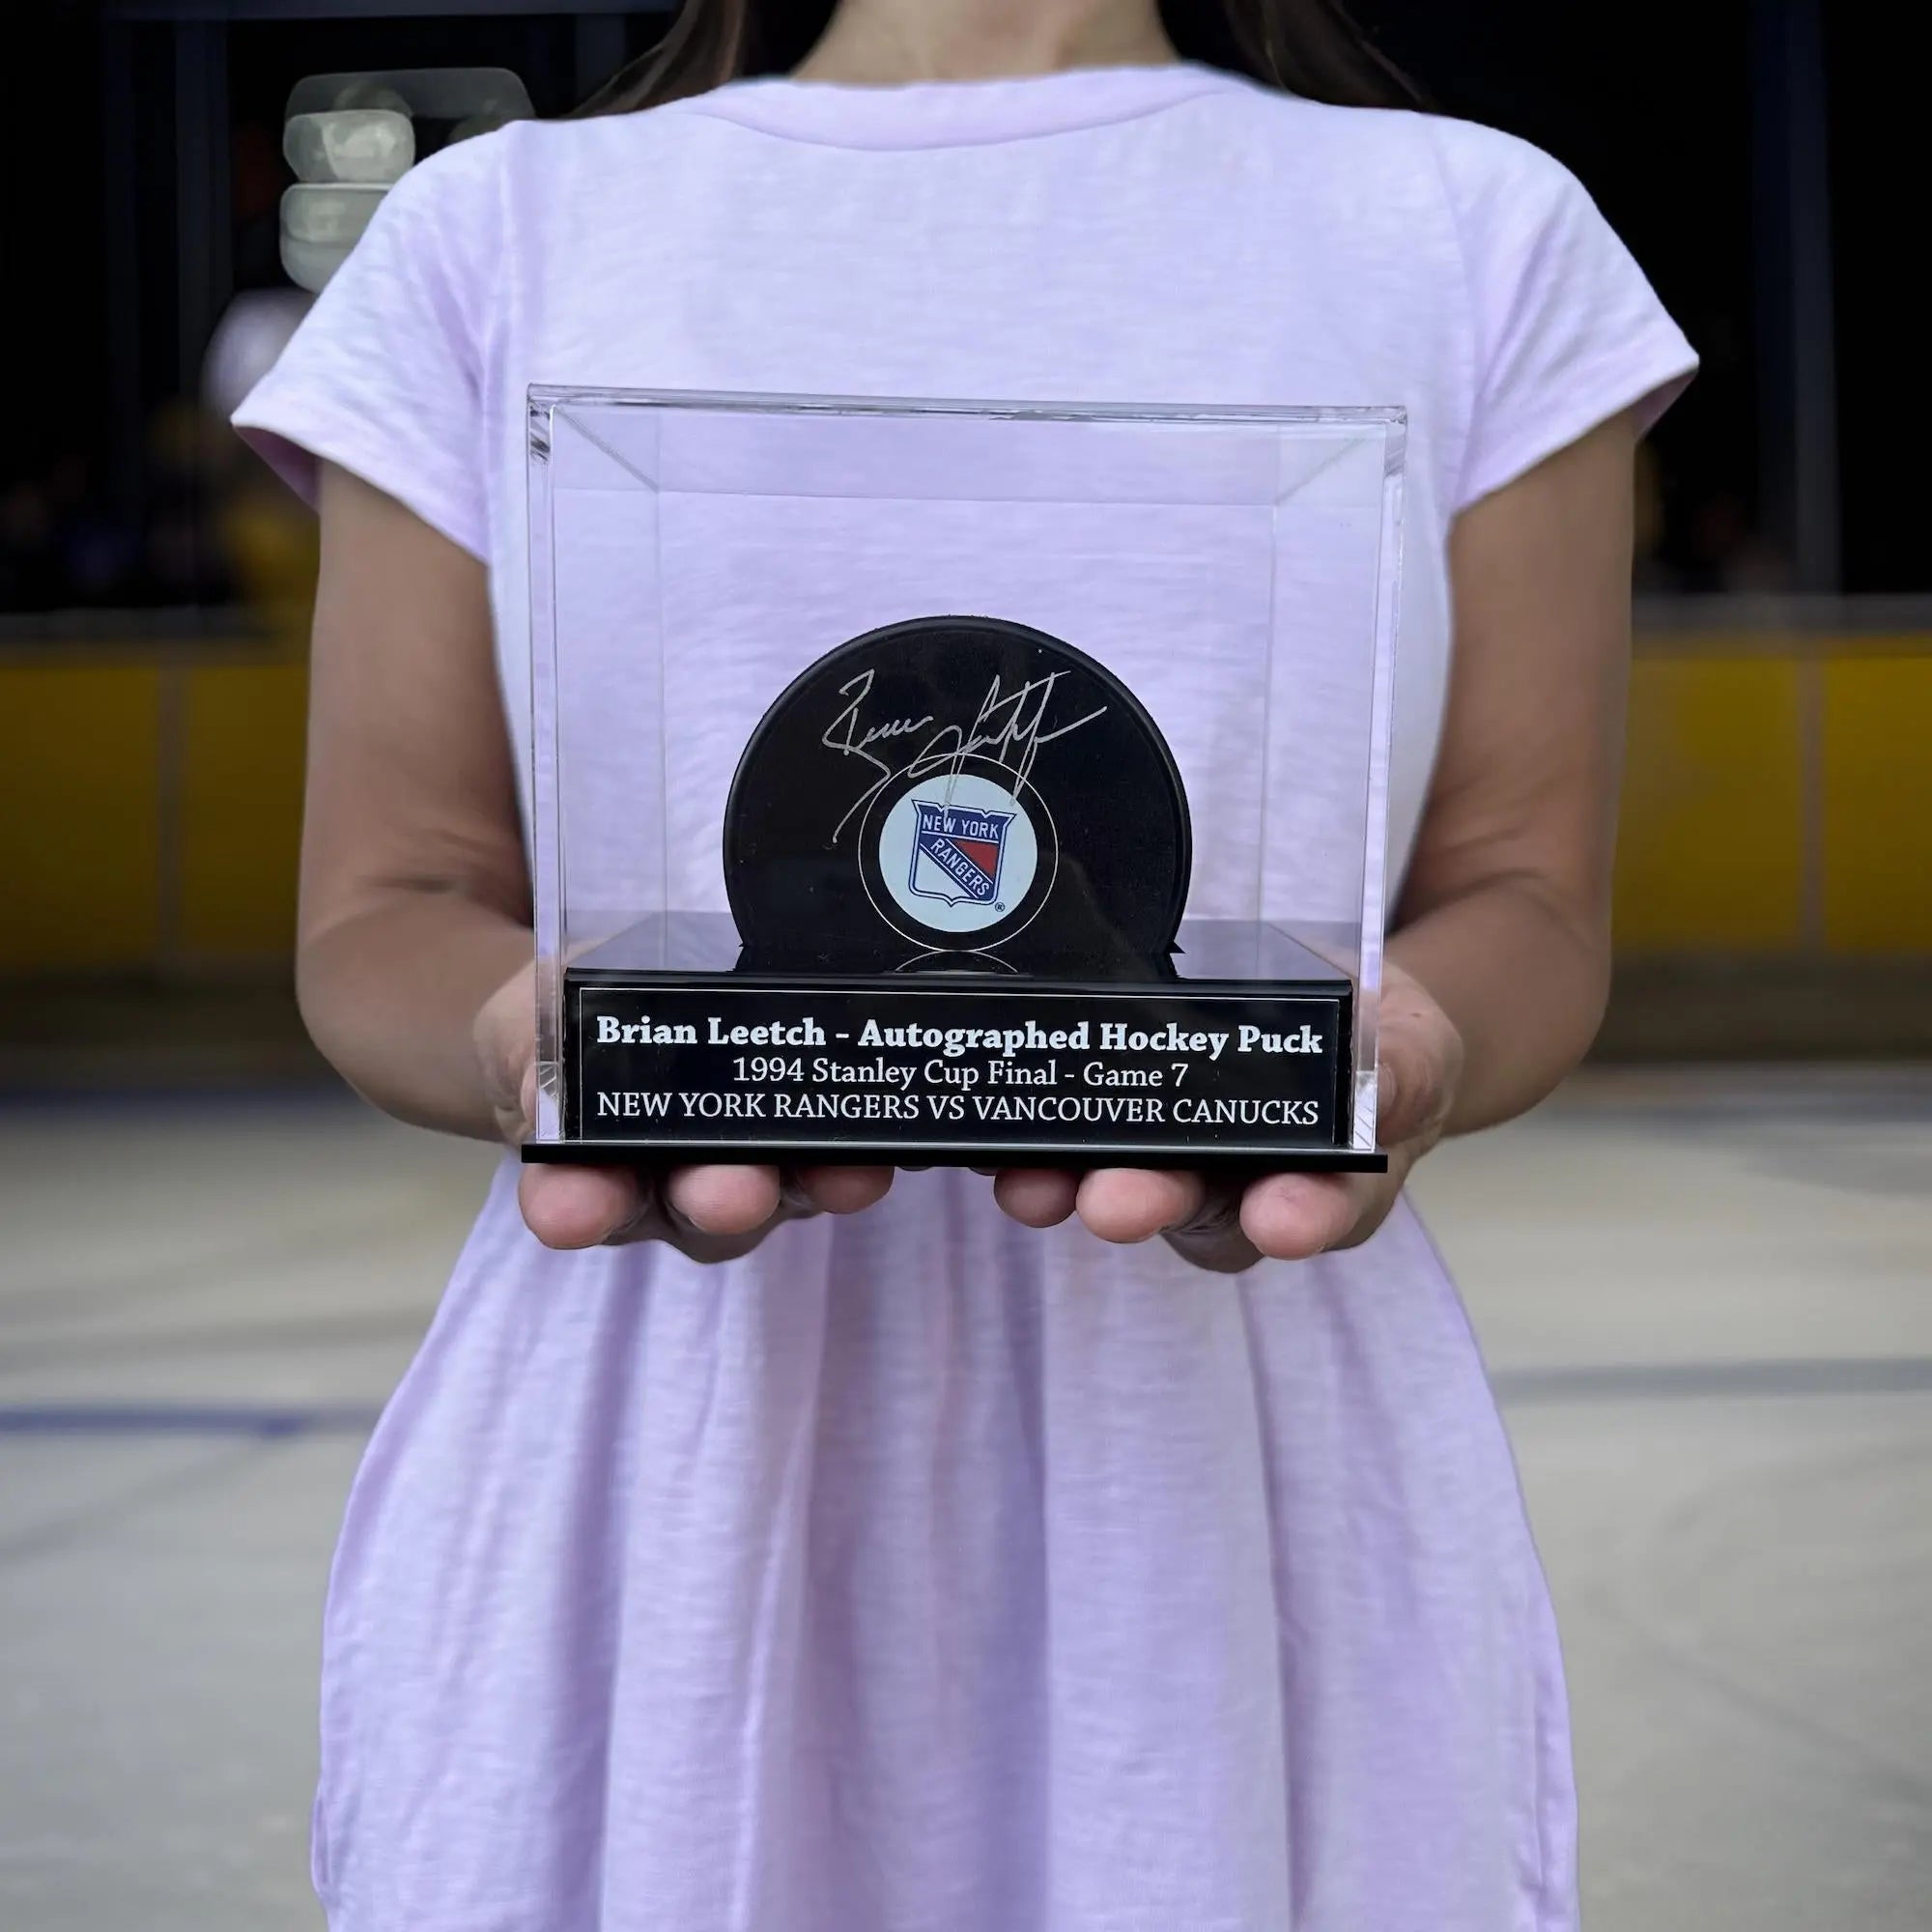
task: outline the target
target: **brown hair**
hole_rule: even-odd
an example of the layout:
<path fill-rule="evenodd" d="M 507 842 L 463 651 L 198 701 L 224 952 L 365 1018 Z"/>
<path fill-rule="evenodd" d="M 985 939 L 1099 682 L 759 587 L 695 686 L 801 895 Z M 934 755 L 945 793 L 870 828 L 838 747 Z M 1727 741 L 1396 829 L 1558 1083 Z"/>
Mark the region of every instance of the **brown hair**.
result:
<path fill-rule="evenodd" d="M 1164 25 L 1182 57 L 1236 71 L 1309 99 L 1347 106 L 1422 106 L 1420 92 L 1350 18 L 1343 0 L 1160 0 Z M 622 114 L 704 92 L 737 77 L 786 72 L 801 62 L 824 32 L 836 0 L 685 0 L 667 36 L 650 52 L 619 72 L 579 111 L 584 114 Z"/>

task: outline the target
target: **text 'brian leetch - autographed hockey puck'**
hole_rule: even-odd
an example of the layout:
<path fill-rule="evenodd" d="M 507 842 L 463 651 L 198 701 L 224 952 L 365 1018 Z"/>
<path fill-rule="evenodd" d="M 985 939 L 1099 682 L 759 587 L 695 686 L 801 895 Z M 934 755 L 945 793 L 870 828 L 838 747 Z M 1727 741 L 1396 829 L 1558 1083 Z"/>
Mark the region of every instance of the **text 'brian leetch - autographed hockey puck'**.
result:
<path fill-rule="evenodd" d="M 744 753 L 726 804 L 724 871 L 746 972 L 978 972 L 1103 980 L 1166 979 L 1191 870 L 1188 810 L 1176 764 L 1151 715 L 1122 681 L 1081 650 L 1021 624 L 982 616 L 941 616 L 899 623 L 856 639 L 814 663 L 774 701 Z"/>

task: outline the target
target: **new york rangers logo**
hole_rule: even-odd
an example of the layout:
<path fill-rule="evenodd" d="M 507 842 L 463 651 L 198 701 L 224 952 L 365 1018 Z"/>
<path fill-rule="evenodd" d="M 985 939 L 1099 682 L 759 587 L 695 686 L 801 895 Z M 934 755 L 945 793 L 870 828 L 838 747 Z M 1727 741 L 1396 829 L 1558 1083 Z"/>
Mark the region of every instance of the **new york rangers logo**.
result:
<path fill-rule="evenodd" d="M 907 885 L 912 895 L 954 905 L 993 906 L 997 901 L 1009 830 L 1016 814 L 932 801 L 914 799 L 917 817 Z"/>
<path fill-rule="evenodd" d="M 873 901 L 887 922 L 916 939 L 921 934 L 896 923 L 893 907 L 925 933 L 958 938 L 985 932 L 1024 917 L 1041 868 L 1041 845 L 1033 811 L 1011 788 L 980 771 L 941 770 L 900 793 L 882 817 L 876 835 L 874 877 L 882 895 Z"/>

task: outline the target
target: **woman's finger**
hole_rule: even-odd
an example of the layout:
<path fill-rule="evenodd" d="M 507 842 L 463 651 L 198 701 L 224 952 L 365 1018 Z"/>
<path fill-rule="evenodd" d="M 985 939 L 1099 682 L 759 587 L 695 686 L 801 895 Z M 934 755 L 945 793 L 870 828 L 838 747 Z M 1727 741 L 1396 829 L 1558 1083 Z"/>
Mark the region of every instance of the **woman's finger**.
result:
<path fill-rule="evenodd" d="M 523 1168 L 519 1181 L 519 1202 L 527 1227 L 544 1245 L 564 1251 L 593 1247 L 612 1238 L 636 1220 L 646 1205 L 645 1191 L 637 1173 L 621 1168 L 540 1165 Z"/>
<path fill-rule="evenodd" d="M 788 1178 L 787 1198 L 805 1210 L 842 1215 L 863 1211 L 883 1200 L 893 1185 L 895 1171 L 890 1167 L 821 1166 L 799 1168 Z"/>
<path fill-rule="evenodd" d="M 1390 1150 L 1412 1140 L 1431 1146 L 1439 1135 L 1461 1077 L 1463 1050 L 1461 1037 L 1441 1009 L 1411 978 L 1391 967 L 1383 989 L 1378 1017 L 1378 1142 Z"/>
<path fill-rule="evenodd" d="M 1351 1233 L 1370 1201 L 1370 1186 L 1384 1177 L 1280 1173 L 1258 1179 L 1247 1186 L 1240 1205 L 1240 1226 L 1261 1256 L 1281 1260 L 1304 1260 L 1342 1243 Z"/>
<path fill-rule="evenodd" d="M 1242 1230 L 1240 1216 L 1244 1186 L 1239 1180 L 1208 1180 L 1194 1214 L 1166 1233 L 1167 1242 L 1181 1259 L 1202 1269 L 1224 1273 L 1239 1272 L 1254 1264 L 1261 1257 Z"/>
<path fill-rule="evenodd" d="M 1116 1243 L 1136 1244 L 1189 1221 L 1199 1212 L 1206 1195 L 1206 1184 L 1199 1173 L 1156 1169 L 1106 1168 L 1091 1171 L 1080 1182 L 1076 1204 L 1083 1223 L 1098 1237 Z"/>
<path fill-rule="evenodd" d="M 1042 1229 L 1065 1223 L 1074 1212 L 1080 1177 L 1070 1172 L 1047 1169 L 1007 1169 L 996 1174 L 993 1192 L 997 1205 L 1011 1218 L 1030 1228 Z"/>
<path fill-rule="evenodd" d="M 683 1223 L 702 1236 L 731 1239 L 760 1230 L 779 1210 L 781 1204 L 780 1173 L 776 1167 L 733 1164 L 705 1164 L 672 1170 L 664 1181 L 664 1198 L 674 1222 Z"/>

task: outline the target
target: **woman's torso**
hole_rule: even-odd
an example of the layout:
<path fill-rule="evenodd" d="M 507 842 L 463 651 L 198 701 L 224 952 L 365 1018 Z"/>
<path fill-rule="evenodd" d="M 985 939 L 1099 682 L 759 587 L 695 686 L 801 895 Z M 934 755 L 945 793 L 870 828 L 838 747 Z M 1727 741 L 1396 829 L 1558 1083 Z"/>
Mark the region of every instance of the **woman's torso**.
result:
<path fill-rule="evenodd" d="M 708 1272 L 657 1248 L 553 1256 L 521 1230 L 506 1168 L 356 1484 L 331 1595 L 316 1869 L 340 1932 L 982 1932 L 982 1928 L 1492 1932 L 1570 1922 L 1570 1797 L 1557 1662 L 1509 1458 L 1455 1292 L 1406 1210 L 1362 1251 L 1230 1280 L 1192 1274 L 1159 1243 L 1131 1253 L 1003 1222 L 977 1177 L 914 1174 L 858 1222 L 788 1226 L 747 1262 Z M 1441 717 L 1448 646 L 1445 541 L 1475 389 L 1476 327 L 1434 132 L 1414 117 L 1339 113 L 1178 68 L 875 95 L 761 83 L 631 120 L 515 129 L 441 165 L 443 192 L 468 199 L 488 300 L 465 322 L 484 420 L 488 541 L 509 717 L 521 731 L 527 665 L 524 416 L 529 384 L 1066 400 L 1403 405 L 1412 425 L 1391 839 L 1411 842 Z M 770 692 L 832 641 L 773 638 Z M 1182 665 L 1151 707 L 1189 701 Z"/>

